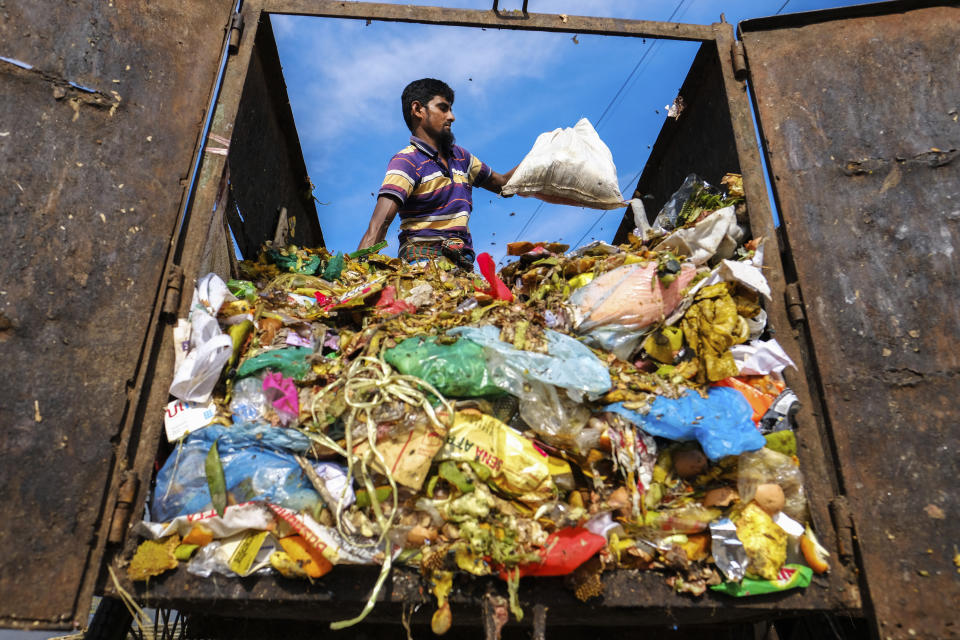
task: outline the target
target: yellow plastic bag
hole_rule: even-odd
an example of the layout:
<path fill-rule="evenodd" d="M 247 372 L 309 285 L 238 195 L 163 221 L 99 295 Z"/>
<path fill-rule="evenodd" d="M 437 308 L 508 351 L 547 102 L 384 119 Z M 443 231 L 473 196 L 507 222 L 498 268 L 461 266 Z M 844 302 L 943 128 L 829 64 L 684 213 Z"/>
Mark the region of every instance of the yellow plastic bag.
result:
<path fill-rule="evenodd" d="M 556 493 L 556 487 L 551 475 L 551 467 L 547 454 L 537 449 L 530 440 L 494 417 L 471 410 L 455 412 L 453 425 L 447 435 L 446 442 L 437 456 L 438 460 L 478 462 L 490 471 L 489 482 L 502 493 L 528 504 L 536 504 L 552 498 Z"/>

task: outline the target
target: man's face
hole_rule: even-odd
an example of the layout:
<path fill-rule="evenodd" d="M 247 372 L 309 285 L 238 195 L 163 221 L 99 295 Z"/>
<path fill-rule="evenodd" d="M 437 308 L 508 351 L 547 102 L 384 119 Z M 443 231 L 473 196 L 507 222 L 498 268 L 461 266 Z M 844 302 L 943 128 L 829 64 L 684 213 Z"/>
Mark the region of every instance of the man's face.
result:
<path fill-rule="evenodd" d="M 414 106 L 414 115 L 421 118 L 421 124 L 425 132 L 432 136 L 438 141 L 453 138 L 451 126 L 455 119 L 451 103 L 441 96 L 434 96 L 425 106 L 421 104 L 418 110 L 417 102 Z"/>

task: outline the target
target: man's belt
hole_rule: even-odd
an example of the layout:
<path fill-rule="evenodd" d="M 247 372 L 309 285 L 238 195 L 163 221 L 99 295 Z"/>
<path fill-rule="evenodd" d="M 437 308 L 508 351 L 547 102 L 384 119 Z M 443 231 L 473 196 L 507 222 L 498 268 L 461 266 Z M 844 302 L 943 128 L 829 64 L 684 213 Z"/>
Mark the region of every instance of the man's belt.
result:
<path fill-rule="evenodd" d="M 414 262 L 423 260 L 436 259 L 442 256 L 446 257 L 458 267 L 472 271 L 475 257 L 474 251 L 466 246 L 465 242 L 459 238 L 447 238 L 440 242 L 407 243 L 400 248 L 399 257 L 408 262 Z"/>

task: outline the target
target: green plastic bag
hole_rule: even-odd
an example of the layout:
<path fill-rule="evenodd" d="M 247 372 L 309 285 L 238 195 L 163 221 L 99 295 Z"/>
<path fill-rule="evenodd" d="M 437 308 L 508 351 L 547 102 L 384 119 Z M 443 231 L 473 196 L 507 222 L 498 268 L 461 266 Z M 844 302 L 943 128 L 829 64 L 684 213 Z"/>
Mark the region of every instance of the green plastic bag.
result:
<path fill-rule="evenodd" d="M 321 260 L 319 256 L 315 255 L 311 255 L 305 260 L 295 252 L 291 255 L 285 255 L 278 250 L 274 249 L 267 250 L 267 258 L 280 268 L 280 269 L 294 273 L 313 275 L 317 272 L 321 264 Z"/>
<path fill-rule="evenodd" d="M 302 380 L 310 371 L 312 365 L 305 359 L 314 352 L 310 349 L 303 347 L 293 347 L 269 351 L 259 354 L 244 361 L 239 367 L 236 375 L 237 379 L 246 377 L 264 369 L 269 369 L 280 372 L 287 377 Z"/>
<path fill-rule="evenodd" d="M 436 387 L 442 395 L 455 397 L 502 396 L 505 392 L 494 385 L 488 373 L 483 347 L 469 340 L 461 338 L 449 344 L 437 344 L 437 337 L 410 337 L 384 353 L 384 359 L 403 374 L 416 376 Z"/>
<path fill-rule="evenodd" d="M 735 597 L 740 597 L 765 594 L 783 591 L 795 588 L 804 588 L 810 585 L 813 570 L 803 565 L 787 564 L 780 569 L 777 580 L 770 580 L 746 577 L 740 582 L 727 582 L 709 587 L 713 590 L 722 592 Z"/>
<path fill-rule="evenodd" d="M 344 254 L 340 251 L 335 257 L 331 258 L 322 274 L 322 279 L 332 282 L 339 279 L 342 273 L 345 263 Z"/>

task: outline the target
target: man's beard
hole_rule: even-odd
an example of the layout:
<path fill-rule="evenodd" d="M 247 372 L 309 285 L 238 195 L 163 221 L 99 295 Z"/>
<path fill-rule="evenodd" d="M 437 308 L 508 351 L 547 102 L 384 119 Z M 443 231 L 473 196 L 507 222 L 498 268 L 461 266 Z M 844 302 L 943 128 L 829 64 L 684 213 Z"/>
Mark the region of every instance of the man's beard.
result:
<path fill-rule="evenodd" d="M 455 136 L 451 129 L 445 128 L 441 130 L 439 137 L 439 150 L 444 157 L 452 157 L 455 140 Z"/>

